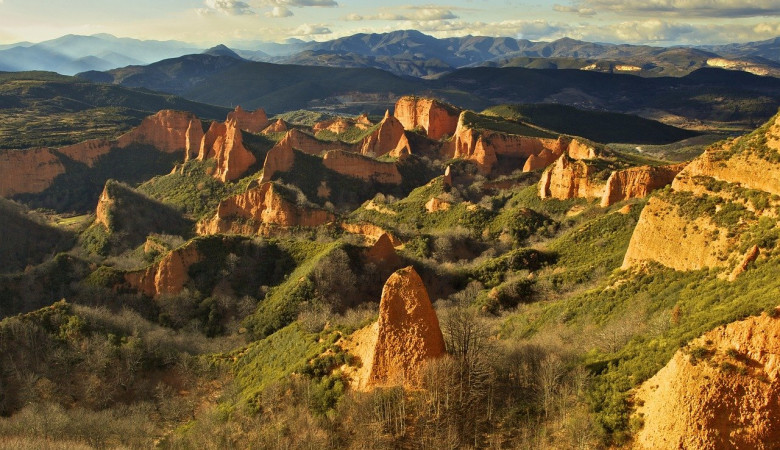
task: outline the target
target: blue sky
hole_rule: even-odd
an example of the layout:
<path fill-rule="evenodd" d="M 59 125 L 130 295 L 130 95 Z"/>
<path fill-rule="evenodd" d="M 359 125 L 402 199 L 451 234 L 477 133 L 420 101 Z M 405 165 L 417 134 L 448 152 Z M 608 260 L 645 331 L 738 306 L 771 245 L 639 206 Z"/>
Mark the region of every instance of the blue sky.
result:
<path fill-rule="evenodd" d="M 592 41 L 660 45 L 738 42 L 767 39 L 780 35 L 780 0 L 539 0 L 521 1 L 499 0 L 455 0 L 415 5 L 408 1 L 299 0 L 0 0 L 0 44 L 26 40 L 36 42 L 71 33 L 76 34 L 110 33 L 118 36 L 145 39 L 173 39 L 208 45 L 258 40 L 279 41 L 292 37 L 307 40 L 326 40 L 361 32 L 384 32 L 402 29 L 416 29 L 438 37 L 473 35 L 506 36 L 536 40 L 553 40 L 565 36 Z"/>

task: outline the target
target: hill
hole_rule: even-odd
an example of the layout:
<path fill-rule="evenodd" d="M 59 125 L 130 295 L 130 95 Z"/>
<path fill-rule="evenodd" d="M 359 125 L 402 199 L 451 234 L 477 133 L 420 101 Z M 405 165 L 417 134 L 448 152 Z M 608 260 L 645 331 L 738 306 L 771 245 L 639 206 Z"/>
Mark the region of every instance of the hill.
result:
<path fill-rule="evenodd" d="M 113 138 L 139 124 L 144 117 L 163 109 L 173 109 L 191 111 L 205 119 L 223 118 L 229 109 L 194 102 L 170 95 L 112 85 L 91 83 L 81 78 L 70 77 L 48 72 L 13 72 L 0 74 L 0 149 L 13 149 L 50 146 L 64 146 L 90 139 Z"/>

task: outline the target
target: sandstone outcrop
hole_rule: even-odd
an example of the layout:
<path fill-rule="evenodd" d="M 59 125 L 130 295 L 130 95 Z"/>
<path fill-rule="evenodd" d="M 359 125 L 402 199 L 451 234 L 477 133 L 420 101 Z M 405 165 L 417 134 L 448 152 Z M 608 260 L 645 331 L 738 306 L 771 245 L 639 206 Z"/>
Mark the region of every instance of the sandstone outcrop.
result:
<path fill-rule="evenodd" d="M 452 177 L 452 170 L 450 165 L 448 165 L 445 169 L 445 171 L 443 177 L 442 182 L 445 187 L 451 187 L 453 182 Z"/>
<path fill-rule="evenodd" d="M 95 223 L 102 224 L 105 228 L 109 230 L 113 228 L 112 224 L 111 213 L 115 200 L 110 195 L 108 186 L 104 186 L 104 189 L 100 195 L 96 209 L 96 214 Z"/>
<path fill-rule="evenodd" d="M 452 205 L 451 203 L 440 199 L 436 197 L 432 197 L 425 205 L 425 208 L 428 213 L 430 213 L 449 210 Z"/>
<path fill-rule="evenodd" d="M 401 259 L 397 254 L 390 236 L 388 234 L 384 233 L 376 240 L 377 241 L 364 252 L 363 257 L 364 261 L 371 263 L 380 268 L 398 268 L 401 264 Z"/>
<path fill-rule="evenodd" d="M 378 240 L 381 236 L 386 235 L 395 248 L 404 244 L 395 236 L 379 226 L 366 222 L 361 222 L 359 223 L 341 223 L 341 228 L 349 233 L 361 235 L 366 237 L 373 241 Z"/>
<path fill-rule="evenodd" d="M 360 145 L 360 152 L 365 155 L 382 156 L 386 154 L 396 157 L 406 154 L 411 154 L 411 148 L 405 133 L 403 124 L 394 117 L 390 116 L 387 111 L 378 128 L 363 140 Z"/>
<path fill-rule="evenodd" d="M 439 140 L 446 135 L 452 135 L 455 131 L 457 127 L 460 110 L 452 106 L 442 103 L 437 100 L 413 96 L 404 96 L 399 99 L 395 106 L 394 115 L 399 121 L 405 129 L 410 130 L 420 127 L 425 130 L 428 137 L 435 140 Z"/>
<path fill-rule="evenodd" d="M 326 210 L 297 205 L 284 188 L 272 183 L 264 183 L 256 187 L 251 188 L 244 193 L 229 198 L 221 202 L 214 217 L 198 224 L 198 234 L 232 233 L 245 234 L 261 233 L 270 226 L 287 227 L 315 227 L 335 220 L 334 215 Z"/>
<path fill-rule="evenodd" d="M 163 259 L 144 270 L 124 273 L 125 281 L 130 288 L 152 297 L 162 294 L 176 294 L 182 291 L 189 279 L 188 273 L 190 266 L 203 260 L 203 256 L 198 251 L 194 243 L 189 243 L 167 254 Z"/>
<path fill-rule="evenodd" d="M 318 139 L 297 129 L 293 128 L 287 132 L 283 139 L 278 142 L 273 148 L 280 147 L 287 149 L 295 149 L 311 155 L 319 155 L 328 150 L 338 150 L 355 151 L 354 147 L 338 141 L 334 142 L 324 141 Z"/>
<path fill-rule="evenodd" d="M 556 160 L 560 155 L 560 153 L 556 153 L 549 149 L 545 148 L 540 151 L 538 155 L 533 154 L 529 156 L 524 165 L 522 170 L 524 173 L 546 168 Z"/>
<path fill-rule="evenodd" d="M 193 113 L 169 110 L 163 110 L 144 119 L 139 126 L 121 136 L 117 140 L 117 146 L 122 148 L 134 144 L 143 144 L 152 146 L 161 151 L 170 153 L 184 150 L 187 154 L 194 153 L 196 144 L 200 144 L 200 138 L 203 134 L 201 122 Z"/>
<path fill-rule="evenodd" d="M 604 183 L 594 179 L 597 168 L 580 160 L 570 158 L 566 155 L 562 155 L 544 171 L 538 186 L 538 193 L 541 198 L 569 199 L 574 198 L 601 198 L 604 192 Z"/>
<path fill-rule="evenodd" d="M 279 172 L 288 172 L 293 166 L 295 158 L 295 152 L 292 147 L 284 145 L 275 145 L 267 154 L 263 166 L 263 172 L 260 181 L 261 184 L 272 180 L 273 175 Z"/>
<path fill-rule="evenodd" d="M 438 319 L 429 299 L 427 291 L 420 277 L 411 266 L 394 272 L 385 283 L 380 303 L 380 313 L 378 321 L 354 333 L 345 344 L 346 349 L 361 360 L 362 365 L 352 375 L 352 387 L 362 390 L 385 385 L 401 385 L 413 387 L 419 384 L 419 371 L 427 360 L 443 356 L 446 350 Z"/>
<path fill-rule="evenodd" d="M 601 202 L 603 208 L 627 199 L 638 198 L 643 198 L 647 196 L 653 191 L 671 184 L 675 177 L 686 165 L 686 163 L 673 165 L 661 166 L 654 167 L 648 166 L 636 167 L 612 172 L 607 181 L 603 196 Z"/>
<path fill-rule="evenodd" d="M 724 268 L 723 276 L 740 272 L 746 257 L 738 250 L 753 246 L 749 231 L 763 216 L 776 223 L 775 209 L 779 203 L 772 197 L 780 193 L 780 163 L 775 163 L 780 141 L 774 140 L 780 133 L 780 114 L 765 126 L 748 135 L 724 144 L 718 144 L 708 149 L 678 173 L 671 185 L 671 189 L 650 200 L 641 214 L 624 259 L 623 268 L 631 268 L 650 260 L 678 270 L 692 270 L 704 268 Z M 720 211 L 729 211 L 727 216 L 720 215 Z"/>
<path fill-rule="evenodd" d="M 0 150 L 0 196 L 8 197 L 21 193 L 29 193 L 40 192 L 49 187 L 57 176 L 65 172 L 65 167 L 53 150 L 46 148 L 37 148 L 25 150 Z"/>
<path fill-rule="evenodd" d="M 318 122 L 311 128 L 315 134 L 321 131 L 326 130 L 336 134 L 342 133 L 348 130 L 355 123 L 341 117 L 338 117 L 333 119 Z"/>
<path fill-rule="evenodd" d="M 328 151 L 324 156 L 323 163 L 325 167 L 336 172 L 353 178 L 357 178 L 365 181 L 397 185 L 402 182 L 402 177 L 395 164 L 390 162 L 381 162 L 358 154 L 337 150 Z"/>
<path fill-rule="evenodd" d="M 243 110 L 240 106 L 236 106 L 235 110 L 229 113 L 227 116 L 226 122 L 234 121 L 238 129 L 254 133 L 257 133 L 263 130 L 270 124 L 265 111 L 261 108 L 251 112 Z"/>
<path fill-rule="evenodd" d="M 289 131 L 289 126 L 283 119 L 279 119 L 273 123 L 269 125 L 264 129 L 262 131 L 263 134 L 276 133 L 286 132 Z"/>
<path fill-rule="evenodd" d="M 727 448 L 774 449 L 780 438 L 780 320 L 765 314 L 719 327 L 688 344 L 687 348 L 678 351 L 667 365 L 639 388 L 636 394 L 637 414 L 642 414 L 645 424 L 636 437 L 636 447 L 642 449 L 681 448 L 714 449 Z"/>
<path fill-rule="evenodd" d="M 249 167 L 256 163 L 256 157 L 244 147 L 242 133 L 234 119 L 223 123 L 213 122 L 202 140 L 198 157 L 199 161 L 212 158 L 216 159 L 217 165 L 214 176 L 223 182 L 235 180 L 245 173 Z"/>

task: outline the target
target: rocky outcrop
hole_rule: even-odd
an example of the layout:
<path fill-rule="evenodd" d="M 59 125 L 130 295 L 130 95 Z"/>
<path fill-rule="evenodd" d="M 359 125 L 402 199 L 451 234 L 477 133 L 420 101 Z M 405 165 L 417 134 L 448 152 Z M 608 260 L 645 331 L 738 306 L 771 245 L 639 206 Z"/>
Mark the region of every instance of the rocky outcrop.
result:
<path fill-rule="evenodd" d="M 341 117 L 338 117 L 333 119 L 323 121 L 315 123 L 311 130 L 316 134 L 321 131 L 326 130 L 336 134 L 340 134 L 348 130 L 355 123 L 353 122 Z"/>
<path fill-rule="evenodd" d="M 311 155 L 319 155 L 328 150 L 338 150 L 355 151 L 354 147 L 338 141 L 334 142 L 324 141 L 318 139 L 297 129 L 293 128 L 287 132 L 283 139 L 278 142 L 273 148 L 280 147 L 287 149 L 295 149 Z"/>
<path fill-rule="evenodd" d="M 629 244 L 623 263 L 625 269 L 651 261 L 679 270 L 692 270 L 706 268 L 723 268 L 723 277 L 736 277 L 750 262 L 742 252 L 756 244 L 749 231 L 763 216 L 769 219 L 770 228 L 762 231 L 772 233 L 777 226 L 775 210 L 779 203 L 773 196 L 780 194 L 780 163 L 776 162 L 780 141 L 773 141 L 780 133 L 780 114 L 765 126 L 748 135 L 724 144 L 715 144 L 678 173 L 671 185 L 671 189 L 650 200 L 642 212 Z"/>
<path fill-rule="evenodd" d="M 115 201 L 110 195 L 110 191 L 108 186 L 104 186 L 104 189 L 100 195 L 96 209 L 96 214 L 95 223 L 103 225 L 106 229 L 110 230 L 113 229 L 112 222 L 111 211 L 115 202 Z"/>
<path fill-rule="evenodd" d="M 369 383 L 376 385 L 391 383 L 416 384 L 419 370 L 424 361 L 444 355 L 446 350 L 436 314 L 429 299 L 427 291 L 420 277 L 412 266 L 397 271 L 387 280 L 383 289 L 380 304 L 380 313 L 378 321 L 378 334 L 373 359 L 370 363 Z"/>
<path fill-rule="evenodd" d="M 452 205 L 452 203 L 442 200 L 436 197 L 432 197 L 425 205 L 425 208 L 428 213 L 430 213 L 449 210 Z"/>
<path fill-rule="evenodd" d="M 373 241 L 378 240 L 381 236 L 386 235 L 395 248 L 404 244 L 395 236 L 379 226 L 366 222 L 361 222 L 359 223 L 341 223 L 341 228 L 349 233 L 361 235 L 366 237 Z"/>
<path fill-rule="evenodd" d="M 601 207 L 606 207 L 624 200 L 635 198 L 643 198 L 649 195 L 653 191 L 671 184 L 677 174 L 684 168 L 686 163 L 673 165 L 652 167 L 650 166 L 641 166 L 613 172 L 608 179 L 601 202 Z"/>
<path fill-rule="evenodd" d="M 427 360 L 443 356 L 446 351 L 437 316 L 432 306 L 426 289 L 420 277 L 412 266 L 394 272 L 384 284 L 381 298 L 379 320 L 355 333 L 342 345 L 352 354 L 361 360 L 361 364 L 357 370 L 349 372 L 352 387 L 363 391 L 376 386 L 397 385 L 412 387 L 419 385 L 419 372 Z"/>
<path fill-rule="evenodd" d="M 451 187 L 453 182 L 452 175 L 452 170 L 450 165 L 448 165 L 445 169 L 444 176 L 443 174 L 442 182 L 445 188 L 450 187 Z"/>
<path fill-rule="evenodd" d="M 460 110 L 452 106 L 442 103 L 437 100 L 413 96 L 404 96 L 399 99 L 395 105 L 394 116 L 398 119 L 405 129 L 410 130 L 420 127 L 425 130 L 428 137 L 435 140 L 439 140 L 446 135 L 453 135 L 457 127 Z"/>
<path fill-rule="evenodd" d="M 401 260 L 396 252 L 391 238 L 386 232 L 379 236 L 379 237 L 374 244 L 369 247 L 363 254 L 363 258 L 364 262 L 373 264 L 380 269 L 393 268 L 393 269 L 398 268 L 401 264 Z"/>
<path fill-rule="evenodd" d="M 458 126 L 451 141 L 443 145 L 444 157 L 449 158 L 462 158 L 474 162 L 480 172 L 484 174 L 490 173 L 497 162 L 497 157 L 495 152 L 490 146 L 486 145 L 485 141 L 479 132 L 464 125 L 462 120 Z"/>
<path fill-rule="evenodd" d="M 57 176 L 65 172 L 65 167 L 53 150 L 46 148 L 38 148 L 25 150 L 0 150 L 0 196 L 7 197 L 22 193 L 31 193 L 40 192 L 49 187 Z"/>
<path fill-rule="evenodd" d="M 190 243 L 167 254 L 163 259 L 144 270 L 124 273 L 125 281 L 127 286 L 148 296 L 153 297 L 163 294 L 176 294 L 182 291 L 189 279 L 188 273 L 190 266 L 203 260 L 203 256 L 199 253 L 194 243 Z"/>
<path fill-rule="evenodd" d="M 235 110 L 228 114 L 226 122 L 234 121 L 238 129 L 254 133 L 258 133 L 263 130 L 270 124 L 265 111 L 261 108 L 251 112 L 243 110 L 240 106 L 236 106 Z"/>
<path fill-rule="evenodd" d="M 780 438 L 780 322 L 775 312 L 775 317 L 764 315 L 728 324 L 707 333 L 677 352 L 668 364 L 638 389 L 634 403 L 638 405 L 637 414 L 643 416 L 644 426 L 636 435 L 635 446 L 640 449 L 694 448 L 701 449 L 742 448 L 756 449 L 775 448 Z"/>
<path fill-rule="evenodd" d="M 381 162 L 358 154 L 337 150 L 328 151 L 324 156 L 323 163 L 325 167 L 336 172 L 353 178 L 357 178 L 365 181 L 398 185 L 403 181 L 395 163 L 387 162 Z"/>
<path fill-rule="evenodd" d="M 213 122 L 202 140 L 198 157 L 199 161 L 212 158 L 216 159 L 217 165 L 214 177 L 224 182 L 235 180 L 244 174 L 250 166 L 256 163 L 256 157 L 244 147 L 242 133 L 235 121 L 231 120 L 224 123 Z"/>
<path fill-rule="evenodd" d="M 200 143 L 200 138 L 203 134 L 201 122 L 193 113 L 169 110 L 163 110 L 144 119 L 139 126 L 121 136 L 117 140 L 117 146 L 122 148 L 134 144 L 140 144 L 149 145 L 161 151 L 171 153 L 184 150 L 187 154 L 195 152 L 195 145 Z"/>
<path fill-rule="evenodd" d="M 745 254 L 742 260 L 734 269 L 731 273 L 728 278 L 729 281 L 734 281 L 743 273 L 747 270 L 748 266 L 756 260 L 760 254 L 760 250 L 758 245 L 753 245 Z"/>
<path fill-rule="evenodd" d="M 379 127 L 363 140 L 360 145 L 360 152 L 365 155 L 381 156 L 388 154 L 395 157 L 399 157 L 405 154 L 411 154 L 411 148 L 405 133 L 403 124 L 394 117 L 390 116 L 388 111 L 380 123 Z"/>
<path fill-rule="evenodd" d="M 574 198 L 602 198 L 605 184 L 595 179 L 596 168 L 580 160 L 570 158 L 566 155 L 563 155 L 544 171 L 538 186 L 538 193 L 541 198 L 569 199 Z"/>
<path fill-rule="evenodd" d="M 552 150 L 545 148 L 540 151 L 538 155 L 533 154 L 529 156 L 524 165 L 522 171 L 525 172 L 530 172 L 546 168 L 556 160 L 560 155 L 560 153 L 553 152 Z"/>
<path fill-rule="evenodd" d="M 285 132 L 289 131 L 289 126 L 283 119 L 279 119 L 273 123 L 269 125 L 264 129 L 262 131 L 263 134 L 278 133 Z"/>
<path fill-rule="evenodd" d="M 89 167 L 93 167 L 96 161 L 102 156 L 110 152 L 112 148 L 117 147 L 117 143 L 106 139 L 92 139 L 68 146 L 60 148 L 58 152 L 75 161 L 85 164 Z"/>
<path fill-rule="evenodd" d="M 260 179 L 260 183 L 271 181 L 272 177 L 278 172 L 288 172 L 293 166 L 295 158 L 295 152 L 292 147 L 285 145 L 275 145 L 267 154 L 263 166 L 263 172 Z"/>
<path fill-rule="evenodd" d="M 332 221 L 336 218 L 326 210 L 297 205 L 285 189 L 273 183 L 265 183 L 248 190 L 244 193 L 229 198 L 221 202 L 214 217 L 198 224 L 198 234 L 232 233 L 245 234 L 261 233 L 270 226 L 287 227 L 315 227 Z"/>

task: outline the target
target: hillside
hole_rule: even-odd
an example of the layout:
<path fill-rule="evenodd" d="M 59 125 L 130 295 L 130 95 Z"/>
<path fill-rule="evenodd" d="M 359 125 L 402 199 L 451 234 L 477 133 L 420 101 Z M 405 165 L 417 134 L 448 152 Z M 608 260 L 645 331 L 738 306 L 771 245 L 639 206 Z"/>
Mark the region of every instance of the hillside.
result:
<path fill-rule="evenodd" d="M 83 79 L 43 72 L 0 73 L 0 149 L 14 149 L 50 146 L 64 146 L 90 139 L 113 138 L 139 124 L 144 117 L 163 109 L 174 109 L 190 111 L 205 119 L 224 117 L 228 110 L 224 108 L 192 102 L 179 97 L 110 85 L 89 83 Z"/>
<path fill-rule="evenodd" d="M 119 83 L 188 80 L 187 94 L 213 98 L 246 95 L 256 101 L 274 98 L 271 109 L 287 113 L 269 118 L 265 110 L 236 107 L 207 126 L 192 112 L 161 110 L 115 139 L 57 148 L 5 152 L 3 193 L 32 206 L 73 205 L 92 213 L 72 232 L 42 228 L 28 260 L 14 262 L 0 279 L 0 384 L 0 446 L 48 446 L 366 448 L 595 448 L 723 443 L 724 437 L 753 445 L 774 438 L 780 422 L 773 412 L 777 397 L 777 301 L 780 122 L 777 80 L 736 72 L 701 70 L 681 78 L 650 78 L 579 71 L 478 68 L 457 71 L 434 81 L 406 80 L 378 70 L 299 67 L 241 61 L 229 56 L 200 55 L 158 63 L 153 74 L 142 66 L 110 74 Z M 666 107 L 691 119 L 718 121 L 725 110 L 705 111 L 710 105 L 735 106 L 704 92 L 730 89 L 733 101 L 755 106 L 750 114 L 775 116 L 748 134 L 721 141 L 679 163 L 635 148 L 648 143 L 686 149 L 697 133 L 616 111 Z M 393 104 L 382 115 L 291 110 L 345 90 L 352 75 L 352 92 L 399 89 L 399 94 L 365 101 Z M 573 85 L 587 104 L 611 108 L 611 112 L 548 103 L 516 104 L 572 94 Z M 14 234 L 36 217 L 11 203 Z M 334 82 L 324 93 L 303 89 Z M 125 184 L 105 178 L 118 170 Z M 27 167 L 10 156 L 31 158 Z M 420 96 L 424 89 L 448 95 Z"/>

